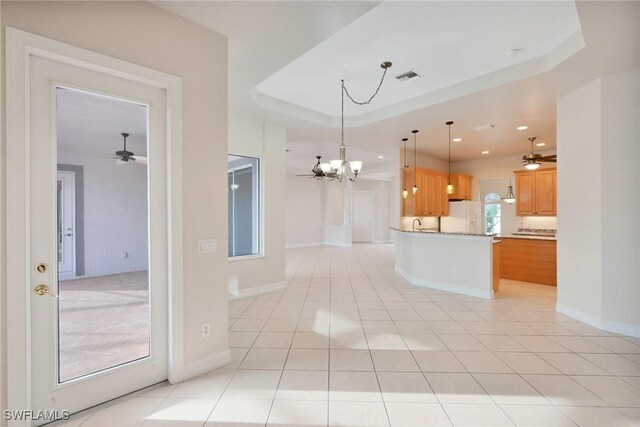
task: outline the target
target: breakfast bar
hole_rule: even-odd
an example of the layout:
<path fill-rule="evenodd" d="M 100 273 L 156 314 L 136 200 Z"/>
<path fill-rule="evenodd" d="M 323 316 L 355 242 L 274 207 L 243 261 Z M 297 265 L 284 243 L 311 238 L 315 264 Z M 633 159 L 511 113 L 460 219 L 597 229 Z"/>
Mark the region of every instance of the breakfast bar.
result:
<path fill-rule="evenodd" d="M 499 276 L 499 246 L 500 240 L 496 240 L 493 235 L 466 233 L 450 233 L 420 230 L 415 231 L 392 228 L 395 242 L 395 270 L 412 284 L 491 300 L 498 288 Z"/>

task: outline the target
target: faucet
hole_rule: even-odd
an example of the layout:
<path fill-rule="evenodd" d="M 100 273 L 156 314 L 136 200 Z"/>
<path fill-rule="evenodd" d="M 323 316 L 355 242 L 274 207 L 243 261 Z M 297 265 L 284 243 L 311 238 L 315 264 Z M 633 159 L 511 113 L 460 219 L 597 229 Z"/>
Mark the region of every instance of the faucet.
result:
<path fill-rule="evenodd" d="M 422 225 L 420 219 L 416 218 L 413 220 L 412 227 L 412 231 L 416 232 L 415 231 L 415 224 L 417 220 L 418 224 L 418 225 Z"/>

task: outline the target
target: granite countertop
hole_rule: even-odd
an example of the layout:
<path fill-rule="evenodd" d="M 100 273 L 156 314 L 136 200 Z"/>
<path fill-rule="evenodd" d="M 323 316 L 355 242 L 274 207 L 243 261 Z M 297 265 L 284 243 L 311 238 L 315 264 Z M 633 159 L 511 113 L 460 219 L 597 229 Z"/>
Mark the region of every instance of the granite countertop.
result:
<path fill-rule="evenodd" d="M 535 240 L 558 241 L 555 235 L 550 236 L 541 234 L 542 235 L 522 234 L 513 233 L 509 235 L 502 235 L 498 238 L 507 239 L 516 239 Z"/>
<path fill-rule="evenodd" d="M 433 230 L 424 229 L 408 230 L 392 227 L 390 229 L 401 232 L 409 233 L 424 234 L 448 235 L 457 236 L 463 236 L 484 237 L 488 237 L 492 238 L 496 236 L 495 234 L 474 233 L 460 232 L 444 232 Z"/>

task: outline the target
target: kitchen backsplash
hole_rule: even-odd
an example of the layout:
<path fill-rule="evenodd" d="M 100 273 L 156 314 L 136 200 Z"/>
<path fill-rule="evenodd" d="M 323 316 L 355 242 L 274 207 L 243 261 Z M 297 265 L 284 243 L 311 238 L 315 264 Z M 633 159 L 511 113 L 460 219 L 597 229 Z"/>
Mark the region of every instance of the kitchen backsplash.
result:
<path fill-rule="evenodd" d="M 417 218 L 421 221 L 421 225 L 416 227 L 423 228 L 438 229 L 438 217 L 401 217 L 401 228 L 407 230 L 412 229 L 412 224 L 414 219 Z"/>
<path fill-rule="evenodd" d="M 517 228 L 534 229 L 557 229 L 557 217 L 544 217 L 528 216 L 523 217 L 517 217 Z"/>

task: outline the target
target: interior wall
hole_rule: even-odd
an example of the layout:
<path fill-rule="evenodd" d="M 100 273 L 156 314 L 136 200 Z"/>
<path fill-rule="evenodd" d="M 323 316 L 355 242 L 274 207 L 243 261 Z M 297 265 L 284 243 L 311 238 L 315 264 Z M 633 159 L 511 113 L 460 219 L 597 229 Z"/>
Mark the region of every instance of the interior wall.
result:
<path fill-rule="evenodd" d="M 558 134 L 558 154 L 564 158 L 558 170 L 558 208 L 560 233 L 558 237 L 558 311 L 603 329 L 640 337 L 640 272 L 638 258 L 640 251 L 640 231 L 638 223 L 640 177 L 637 166 L 640 156 L 638 144 L 640 107 L 640 70 L 636 69 L 598 79 L 560 98 L 557 104 Z"/>
<path fill-rule="evenodd" d="M 227 109 L 227 39 L 144 1 L 120 2 L 18 2 L 2 1 L 1 6 L 2 31 L 9 26 L 40 35 L 126 61 L 174 75 L 182 78 L 182 98 L 183 187 L 180 189 L 183 201 L 183 248 L 184 273 L 182 278 L 184 311 L 183 332 L 183 357 L 185 366 L 210 366 L 213 360 L 223 361 L 228 350 L 227 313 L 227 263 L 226 251 L 197 255 L 197 239 L 214 237 L 225 243 L 227 238 L 227 210 L 219 208 L 219 201 L 226 199 Z M 200 331 L 203 323 L 211 324 L 210 336 L 202 339 Z M 6 141 L 3 133 L 2 152 L 4 157 Z M 6 287 L 6 278 L 3 274 L 3 294 Z M 0 311 L 6 313 L 4 305 Z"/>
<path fill-rule="evenodd" d="M 229 138 L 227 150 L 229 154 L 261 158 L 261 174 L 263 229 L 263 255 L 227 259 L 229 271 L 227 286 L 228 293 L 233 297 L 250 295 L 271 289 L 283 288 L 286 284 L 285 280 L 286 202 L 286 129 L 282 126 L 231 114 L 229 118 Z"/>
<path fill-rule="evenodd" d="M 58 163 L 83 166 L 84 186 L 84 253 L 85 273 L 82 277 L 89 277 L 144 270 L 148 270 L 148 223 L 147 167 L 131 163 L 119 166 L 112 160 L 87 160 L 86 155 L 58 151 Z"/>
<path fill-rule="evenodd" d="M 602 259 L 603 289 L 602 315 L 608 322 L 636 325 L 636 336 L 640 336 L 640 171 L 638 167 L 640 163 L 640 68 L 602 78 L 602 92 L 601 98 L 602 106 L 602 180 L 601 184 L 603 229 L 602 238 Z"/>
<path fill-rule="evenodd" d="M 305 174 L 309 171 L 291 171 L 287 171 L 286 183 L 286 248 L 320 245 L 324 244 L 324 214 L 325 210 L 324 201 L 324 186 L 331 183 L 308 177 L 296 177 L 295 174 Z"/>

